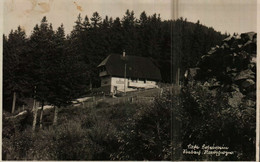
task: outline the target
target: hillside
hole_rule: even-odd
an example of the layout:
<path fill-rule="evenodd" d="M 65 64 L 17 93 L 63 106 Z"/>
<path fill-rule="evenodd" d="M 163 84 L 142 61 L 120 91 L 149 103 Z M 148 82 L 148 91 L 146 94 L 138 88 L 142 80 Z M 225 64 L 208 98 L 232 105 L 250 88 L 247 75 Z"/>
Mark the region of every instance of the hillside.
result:
<path fill-rule="evenodd" d="M 256 97 L 255 81 L 256 75 L 255 71 L 256 33 L 245 33 L 241 35 L 229 37 L 202 57 L 195 69 L 189 69 L 188 76 L 186 83 L 180 90 L 165 88 L 162 93 L 159 89 L 129 93 L 127 97 L 110 98 L 104 98 L 95 104 L 89 107 L 85 105 L 61 107 L 58 112 L 58 120 L 56 125 L 52 125 L 54 117 L 53 109 L 48 109 L 43 114 L 44 123 L 42 130 L 38 125 L 35 132 L 32 131 L 32 113 L 26 111 L 26 118 L 20 118 L 18 122 L 4 116 L 3 121 L 3 158 L 9 160 L 129 160 L 207 160 L 221 160 L 226 161 L 235 160 L 250 161 L 255 160 L 255 148 L 256 140 L 255 136 L 256 122 Z M 216 147 L 225 147 L 229 155 L 219 154 L 218 149 L 207 149 L 213 153 L 209 155 L 204 152 L 200 155 L 185 153 L 194 149 L 187 147 L 192 143 L 200 147 L 204 145 Z M 149 97 L 154 94 L 152 102 L 137 102 L 125 101 L 117 103 L 118 98 L 123 99 L 134 96 Z"/>
<path fill-rule="evenodd" d="M 203 54 L 207 52 L 211 47 L 219 44 L 226 35 L 221 34 L 210 27 L 206 27 L 199 22 L 195 23 L 190 22 L 186 19 L 181 18 L 177 20 L 173 20 L 163 21 L 158 14 L 148 15 L 144 12 L 139 16 L 135 15 L 133 11 L 127 10 L 123 19 L 115 18 L 108 18 L 102 19 L 96 11 L 89 20 L 86 16 L 84 20 L 80 14 L 77 18 L 74 27 L 70 34 L 66 38 L 62 24 L 56 31 L 52 27 L 51 22 L 48 22 L 47 17 L 43 17 L 39 25 L 36 25 L 31 35 L 27 36 L 28 34 L 19 27 L 3 37 L 3 106 L 5 110 L 11 112 L 13 97 L 16 96 L 16 108 L 25 104 L 25 98 L 32 98 L 36 95 L 38 101 L 45 102 L 52 104 L 60 105 L 86 94 L 91 87 L 96 88 L 100 86 L 100 80 L 97 65 L 111 53 L 121 54 L 125 50 L 127 55 L 133 55 L 147 57 L 151 58 L 161 71 L 162 78 L 162 82 L 170 83 L 175 80 L 176 67 L 180 67 L 181 77 L 188 68 L 195 67 L 197 62 Z M 184 78 L 180 78 L 182 82 Z M 37 94 L 34 94 L 35 90 Z"/>
<path fill-rule="evenodd" d="M 256 54 L 257 34 L 253 32 L 239 34 L 225 38 L 220 45 L 213 47 L 207 54 L 203 55 L 198 63 L 196 68 L 189 70 L 187 77 L 187 83 L 184 89 L 189 95 L 190 102 L 194 103 L 194 107 L 190 107 L 191 115 L 191 124 L 187 127 L 193 129 L 186 135 L 190 138 L 185 142 L 189 145 L 189 141 L 195 141 L 198 143 L 212 142 L 216 145 L 224 145 L 235 151 L 234 156 L 229 157 L 229 160 L 234 160 L 238 159 L 243 160 L 255 160 L 256 132 Z M 211 156 L 211 160 L 216 160 L 217 158 Z"/>

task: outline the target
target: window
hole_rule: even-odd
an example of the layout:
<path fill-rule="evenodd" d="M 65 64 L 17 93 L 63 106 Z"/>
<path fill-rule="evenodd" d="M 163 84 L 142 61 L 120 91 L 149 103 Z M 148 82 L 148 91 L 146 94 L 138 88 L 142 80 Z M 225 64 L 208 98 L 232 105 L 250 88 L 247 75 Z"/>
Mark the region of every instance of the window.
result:
<path fill-rule="evenodd" d="M 103 65 L 100 69 L 100 72 L 106 71 L 105 65 L 104 67 Z"/>

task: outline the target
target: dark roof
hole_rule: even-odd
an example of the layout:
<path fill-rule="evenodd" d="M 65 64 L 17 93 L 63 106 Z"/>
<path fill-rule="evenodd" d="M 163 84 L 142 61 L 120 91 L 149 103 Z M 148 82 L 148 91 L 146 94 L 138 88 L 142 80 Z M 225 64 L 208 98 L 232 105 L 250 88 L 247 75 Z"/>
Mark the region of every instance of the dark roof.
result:
<path fill-rule="evenodd" d="M 108 56 L 98 65 L 98 67 L 105 66 L 107 71 L 109 75 L 113 76 L 124 77 L 125 62 L 126 64 L 126 77 L 143 79 L 160 80 L 161 80 L 161 76 L 160 71 L 154 64 L 151 59 L 143 57 L 126 55 L 124 58 L 122 55 L 112 54 Z"/>

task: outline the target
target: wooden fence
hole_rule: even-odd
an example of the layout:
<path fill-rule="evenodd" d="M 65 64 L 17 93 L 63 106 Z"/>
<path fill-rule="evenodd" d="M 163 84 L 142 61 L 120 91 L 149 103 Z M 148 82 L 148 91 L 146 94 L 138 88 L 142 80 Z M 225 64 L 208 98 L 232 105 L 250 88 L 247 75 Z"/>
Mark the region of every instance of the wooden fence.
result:
<path fill-rule="evenodd" d="M 141 91 L 134 94 L 128 94 L 128 96 L 119 97 L 115 98 L 110 97 L 102 97 L 98 98 L 92 97 L 93 98 L 87 101 L 83 102 L 82 102 L 73 106 L 82 106 L 85 108 L 89 107 L 91 108 L 95 107 L 99 104 L 101 103 L 105 103 L 109 105 L 112 105 L 126 103 L 144 103 L 149 104 L 153 103 L 154 100 L 156 96 L 161 96 L 164 91 L 169 91 L 174 95 L 176 95 L 180 93 L 180 87 L 174 86 L 170 86 L 172 87 L 167 87 L 163 88 L 153 89 L 145 91 Z"/>

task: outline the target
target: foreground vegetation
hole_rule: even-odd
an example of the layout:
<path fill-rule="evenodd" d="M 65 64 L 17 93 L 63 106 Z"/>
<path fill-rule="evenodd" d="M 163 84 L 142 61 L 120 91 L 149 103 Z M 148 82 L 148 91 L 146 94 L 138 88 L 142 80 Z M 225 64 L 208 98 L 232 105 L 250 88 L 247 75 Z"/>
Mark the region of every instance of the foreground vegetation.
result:
<path fill-rule="evenodd" d="M 13 123 L 8 123 L 4 117 L 3 136 L 3 158 L 9 160 L 113 160 L 189 160 L 193 159 L 202 160 L 254 160 L 255 151 L 255 138 L 251 138 L 255 135 L 255 111 L 247 112 L 245 107 L 241 104 L 236 108 L 231 108 L 227 103 L 223 94 L 215 95 L 202 85 L 198 84 L 193 86 L 189 85 L 181 90 L 180 95 L 174 96 L 169 92 L 165 92 L 161 97 L 157 97 L 153 104 L 149 105 L 124 104 L 109 106 L 101 103 L 92 109 L 69 107 L 63 108 L 59 113 L 60 117 L 56 126 L 49 126 L 45 123 L 43 129 L 37 129 L 33 134 L 31 131 L 31 122 L 30 116 L 18 125 L 13 125 Z M 235 151 L 235 155 L 223 156 L 188 155 L 182 154 L 182 149 L 186 148 L 189 143 L 199 144 L 220 145 L 228 146 L 230 151 Z M 45 122 L 51 112 L 46 112 L 44 116 Z"/>

